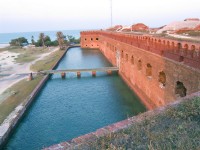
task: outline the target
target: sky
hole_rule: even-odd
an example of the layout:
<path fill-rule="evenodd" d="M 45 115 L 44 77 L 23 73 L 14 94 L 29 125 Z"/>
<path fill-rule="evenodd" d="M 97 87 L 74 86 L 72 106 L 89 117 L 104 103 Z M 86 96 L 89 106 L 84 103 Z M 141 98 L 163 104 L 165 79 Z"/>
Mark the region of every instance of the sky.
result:
<path fill-rule="evenodd" d="M 24 32 L 39 31 L 46 31 L 67 30 L 80 29 L 84 30 L 93 29 L 103 29 L 107 28 L 111 26 L 111 0 L 0 0 L 0 33 Z M 119 24 L 128 26 L 137 23 L 143 23 L 151 27 L 159 27 L 170 23 L 176 21 L 180 21 L 190 17 L 195 18 L 200 18 L 200 0 L 112 0 L 112 11 L 113 25 Z"/>

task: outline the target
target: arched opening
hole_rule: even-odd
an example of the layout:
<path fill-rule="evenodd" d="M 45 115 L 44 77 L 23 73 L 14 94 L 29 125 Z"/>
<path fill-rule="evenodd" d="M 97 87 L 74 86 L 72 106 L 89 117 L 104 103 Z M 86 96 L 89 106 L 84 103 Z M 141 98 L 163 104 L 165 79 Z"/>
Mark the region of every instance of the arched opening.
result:
<path fill-rule="evenodd" d="M 167 46 L 168 50 L 170 47 L 170 43 L 171 42 L 167 41 Z"/>
<path fill-rule="evenodd" d="M 126 54 L 126 62 L 128 62 L 128 54 Z"/>
<path fill-rule="evenodd" d="M 179 62 L 183 62 L 184 61 L 184 57 L 182 56 L 179 57 Z"/>
<path fill-rule="evenodd" d="M 166 83 L 166 75 L 162 70 L 160 73 L 159 71 L 159 75 L 158 78 L 159 76 L 158 82 L 160 83 L 161 87 L 165 87 Z"/>
<path fill-rule="evenodd" d="M 177 46 L 177 50 L 181 50 L 182 46 L 181 43 L 178 43 Z"/>
<path fill-rule="evenodd" d="M 122 60 L 123 59 L 124 53 L 122 50 L 121 55 Z"/>
<path fill-rule="evenodd" d="M 85 38 L 85 40 L 86 42 L 87 38 Z"/>
<path fill-rule="evenodd" d="M 146 76 L 148 77 L 152 77 L 152 68 L 151 64 L 148 63 L 147 65 L 146 72 Z"/>
<path fill-rule="evenodd" d="M 142 61 L 140 60 L 138 60 L 138 70 L 142 70 Z"/>
<path fill-rule="evenodd" d="M 186 95 L 187 90 L 182 82 L 178 81 L 177 80 L 175 90 L 175 94 L 179 97 L 185 97 Z"/>
<path fill-rule="evenodd" d="M 191 50 L 195 50 L 195 45 L 192 45 L 191 48 Z"/>
<path fill-rule="evenodd" d="M 96 38 L 97 42 L 99 39 L 100 38 Z"/>
<path fill-rule="evenodd" d="M 185 44 L 184 47 L 185 50 L 188 50 L 188 44 Z"/>
<path fill-rule="evenodd" d="M 134 64 L 134 57 L 132 55 L 131 60 L 131 64 Z"/>
<path fill-rule="evenodd" d="M 91 41 L 93 41 L 93 38 L 91 38 Z"/>
<path fill-rule="evenodd" d="M 173 50 L 175 45 L 173 41 L 171 45 L 172 46 Z"/>

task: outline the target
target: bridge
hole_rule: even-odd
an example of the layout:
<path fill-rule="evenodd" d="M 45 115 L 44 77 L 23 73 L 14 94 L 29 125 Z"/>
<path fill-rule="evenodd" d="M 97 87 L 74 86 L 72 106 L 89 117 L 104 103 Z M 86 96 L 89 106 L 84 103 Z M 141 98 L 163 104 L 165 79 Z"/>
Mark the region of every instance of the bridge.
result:
<path fill-rule="evenodd" d="M 29 80 L 32 80 L 33 77 L 31 76 L 34 74 L 41 74 L 45 75 L 50 74 L 61 74 L 61 77 L 65 79 L 66 73 L 72 73 L 72 72 L 77 74 L 77 77 L 81 77 L 81 73 L 84 72 L 91 72 L 92 76 L 96 76 L 96 72 L 107 72 L 108 75 L 111 75 L 114 70 L 115 72 L 119 71 L 119 68 L 117 67 L 103 67 L 101 68 L 94 68 L 78 69 L 72 69 L 56 70 L 47 70 L 36 72 L 26 73 L 10 74 L 0 74 L 0 77 L 14 75 L 20 75 L 24 76 L 27 75 L 29 76 Z"/>

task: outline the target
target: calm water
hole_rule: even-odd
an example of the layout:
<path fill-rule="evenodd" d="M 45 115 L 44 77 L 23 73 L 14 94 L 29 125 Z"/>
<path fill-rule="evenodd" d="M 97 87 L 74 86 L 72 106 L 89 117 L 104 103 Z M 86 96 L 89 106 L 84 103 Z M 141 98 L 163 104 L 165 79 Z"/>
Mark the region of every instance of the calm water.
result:
<path fill-rule="evenodd" d="M 56 32 L 58 31 L 43 31 L 39 32 L 28 32 L 12 33 L 0 33 L 0 44 L 5 44 L 9 43 L 12 39 L 15 39 L 21 37 L 26 37 L 24 38 L 28 39 L 29 43 L 31 43 L 31 37 L 34 36 L 34 40 L 37 41 L 40 33 L 42 32 L 46 35 L 48 35 L 51 39 L 52 41 L 56 39 Z M 71 35 L 75 37 L 75 38 L 79 38 L 80 36 L 80 30 L 64 30 L 62 31 L 64 35 Z"/>
<path fill-rule="evenodd" d="M 136 95 L 129 89 L 118 75 L 107 76 L 105 73 L 98 73 L 96 77 L 91 77 L 91 73 L 84 73 L 80 79 L 76 78 L 76 74 L 70 73 L 72 74 L 67 74 L 67 78 L 63 80 L 57 75 L 52 76 L 37 98 L 27 114 L 21 122 L 10 139 L 6 147 L 8 149 L 27 150 L 33 150 L 52 145 L 60 142 L 69 140 L 80 135 L 95 131 L 97 129 L 115 122 L 120 121 L 129 117 L 145 111 L 145 108 L 139 101 Z M 78 48 L 74 48 L 69 50 L 59 65 L 57 69 L 72 68 L 86 68 L 112 66 L 98 50 L 91 50 Z"/>

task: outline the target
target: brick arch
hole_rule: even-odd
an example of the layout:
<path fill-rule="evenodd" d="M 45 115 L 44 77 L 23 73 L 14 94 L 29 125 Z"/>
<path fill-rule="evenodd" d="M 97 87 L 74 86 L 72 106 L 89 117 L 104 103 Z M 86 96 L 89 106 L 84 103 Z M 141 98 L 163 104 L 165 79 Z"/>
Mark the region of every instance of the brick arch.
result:
<path fill-rule="evenodd" d="M 132 54 L 131 59 L 131 63 L 133 66 L 134 62 L 134 56 Z"/>
<path fill-rule="evenodd" d="M 177 50 L 181 50 L 182 49 L 182 45 L 179 41 L 179 43 L 177 43 Z"/>
<path fill-rule="evenodd" d="M 125 57 L 127 63 L 128 61 L 128 54 L 126 54 L 126 59 Z"/>
<path fill-rule="evenodd" d="M 164 39 L 162 43 L 165 45 L 166 43 L 166 41 Z"/>
<path fill-rule="evenodd" d="M 183 82 L 177 81 L 176 84 L 175 90 L 175 94 L 179 97 L 185 97 L 187 94 L 187 90 Z"/>
<path fill-rule="evenodd" d="M 123 60 L 124 55 L 124 51 L 122 49 L 121 53 L 121 57 Z"/>
<path fill-rule="evenodd" d="M 158 79 L 159 84 L 160 82 L 160 86 L 161 88 L 166 86 L 166 75 L 164 71 L 160 71 L 162 72 L 159 72 Z"/>
<path fill-rule="evenodd" d="M 168 42 L 166 43 L 168 50 L 170 47 L 170 41 L 166 41 Z"/>
<path fill-rule="evenodd" d="M 142 62 L 140 58 L 138 61 L 138 66 L 137 64 L 138 70 L 142 70 Z"/>
<path fill-rule="evenodd" d="M 195 45 L 191 45 L 191 50 L 195 50 L 196 49 Z"/>
<path fill-rule="evenodd" d="M 152 77 L 152 65 L 149 63 L 147 63 L 146 70 L 146 76 L 148 77 Z"/>
<path fill-rule="evenodd" d="M 189 48 L 188 44 L 184 44 L 184 49 L 187 50 L 188 50 L 188 46 Z"/>

